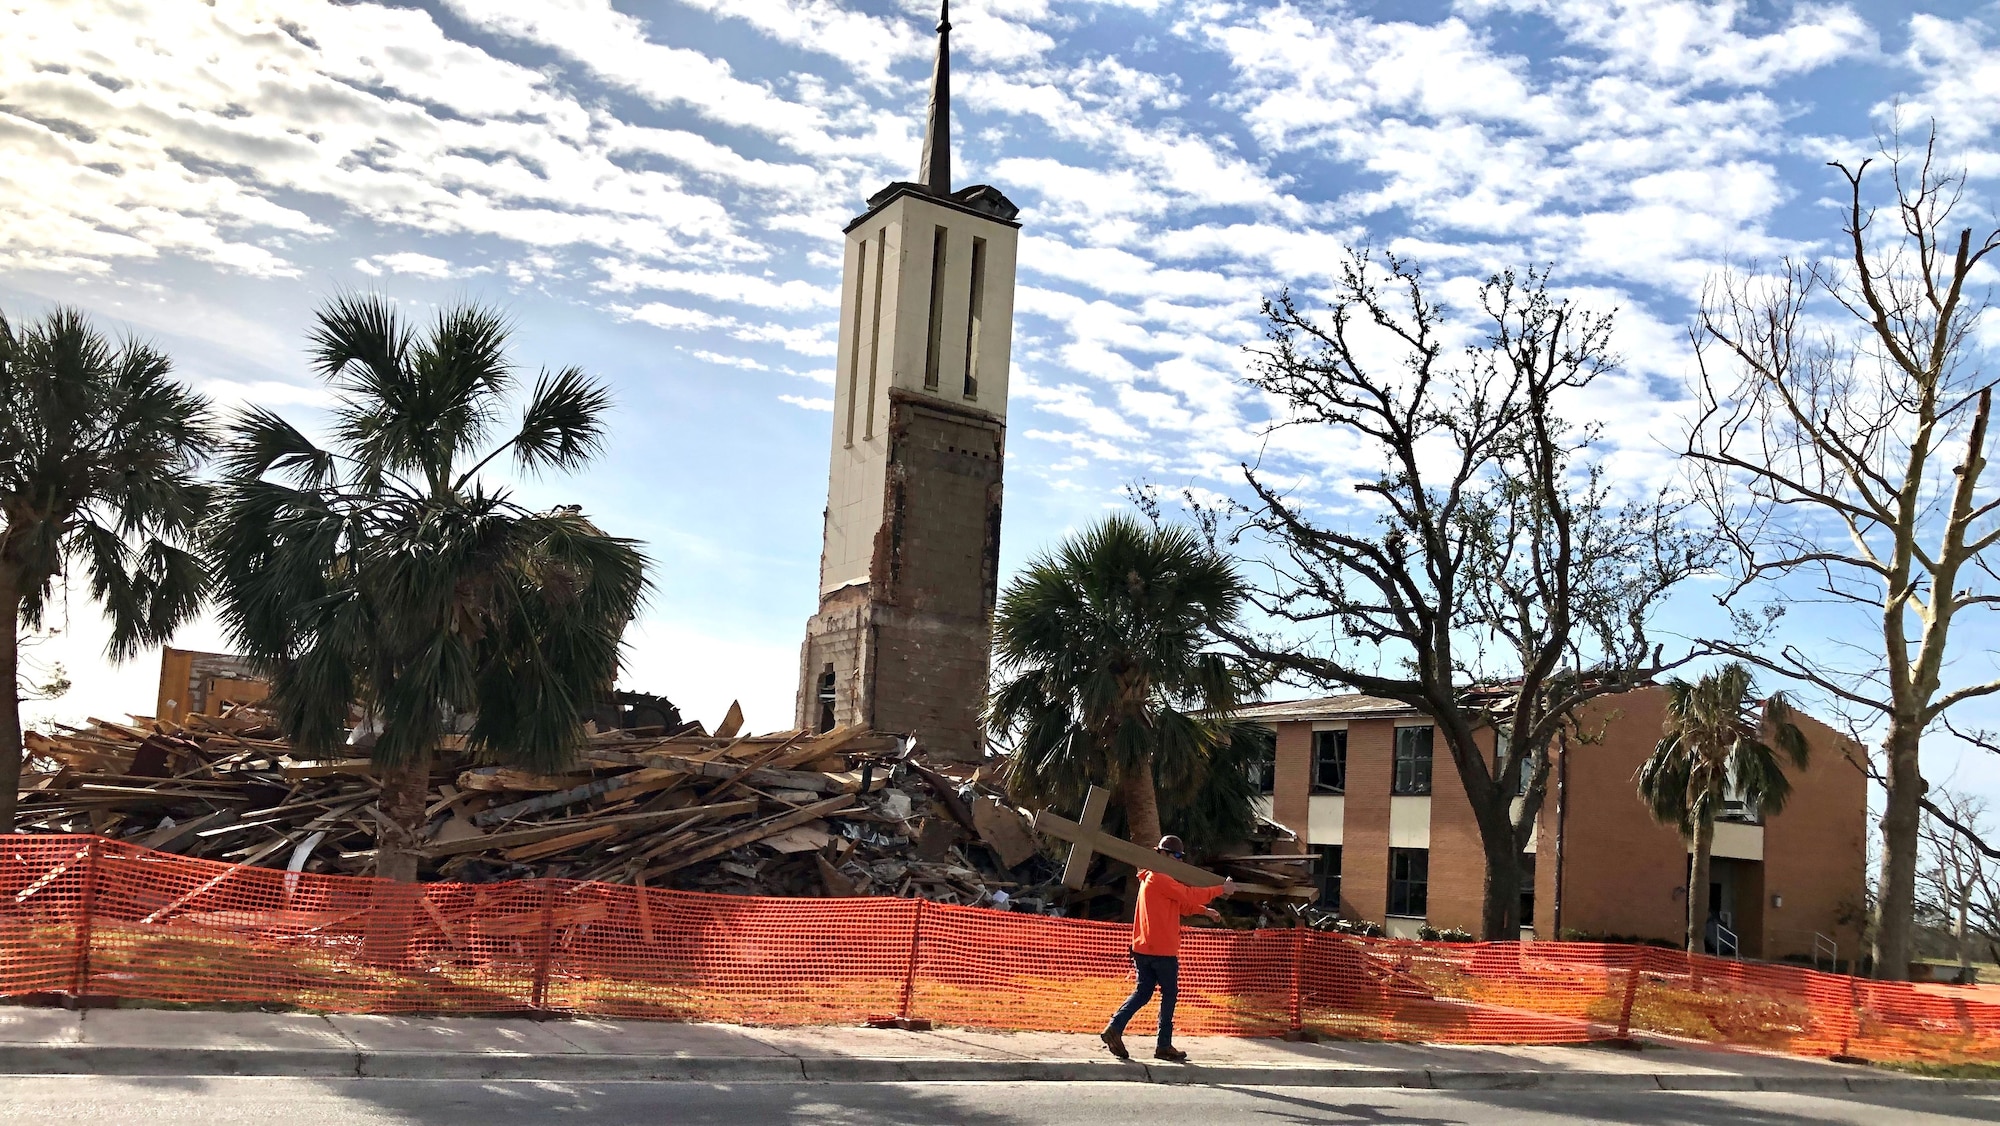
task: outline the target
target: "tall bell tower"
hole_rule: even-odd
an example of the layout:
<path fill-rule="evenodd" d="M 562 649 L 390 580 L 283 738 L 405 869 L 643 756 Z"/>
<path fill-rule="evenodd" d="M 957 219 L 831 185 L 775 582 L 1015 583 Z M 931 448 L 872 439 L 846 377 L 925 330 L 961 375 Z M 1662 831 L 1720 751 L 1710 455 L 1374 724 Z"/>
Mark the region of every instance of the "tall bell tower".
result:
<path fill-rule="evenodd" d="M 937 26 L 938 46 L 917 181 L 892 183 L 866 200 L 866 211 L 847 225 L 829 478 L 818 608 L 808 623 L 801 658 L 798 724 L 815 730 L 850 724 L 915 735 L 930 756 L 972 760 L 984 754 L 980 716 L 989 678 L 991 624 L 996 597 L 1005 431 L 1019 209 L 991 185 L 951 188 L 948 2 Z"/>

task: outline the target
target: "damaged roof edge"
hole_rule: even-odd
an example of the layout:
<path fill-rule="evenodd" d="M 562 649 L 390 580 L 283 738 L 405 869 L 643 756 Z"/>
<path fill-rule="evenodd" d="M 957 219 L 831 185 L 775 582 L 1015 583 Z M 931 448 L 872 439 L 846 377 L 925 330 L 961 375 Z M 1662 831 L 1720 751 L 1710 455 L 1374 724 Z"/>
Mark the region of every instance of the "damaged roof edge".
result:
<path fill-rule="evenodd" d="M 1332 720 L 1374 716 L 1412 716 L 1420 714 L 1415 708 L 1401 702 L 1359 693 L 1349 693 L 1340 695 L 1263 703 L 1240 708 L 1234 714 L 1239 719 L 1268 722 Z"/>

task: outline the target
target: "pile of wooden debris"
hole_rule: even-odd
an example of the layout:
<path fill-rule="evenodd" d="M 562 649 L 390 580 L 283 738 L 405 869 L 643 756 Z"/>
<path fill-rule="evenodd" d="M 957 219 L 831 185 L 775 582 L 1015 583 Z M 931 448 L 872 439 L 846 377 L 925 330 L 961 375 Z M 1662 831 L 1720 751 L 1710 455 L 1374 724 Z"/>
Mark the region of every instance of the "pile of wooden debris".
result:
<path fill-rule="evenodd" d="M 1057 885 L 1058 864 L 1040 851 L 1024 817 L 969 773 L 954 778 L 916 760 L 912 740 L 851 729 L 739 736 L 740 711 L 714 732 L 609 731 L 593 734 L 574 771 L 553 777 L 473 764 L 457 747 L 441 748 L 432 778 L 423 878 L 471 882 L 547 876 L 765 895 L 897 895 L 1035 911 L 1059 910 L 1077 897 Z M 368 760 L 296 760 L 269 714 L 241 705 L 216 716 L 193 715 L 180 722 L 99 720 L 26 739 L 31 761 L 22 781 L 15 828 L 30 832 L 92 832 L 184 855 L 305 872 L 369 874 L 373 868 L 381 789 Z"/>

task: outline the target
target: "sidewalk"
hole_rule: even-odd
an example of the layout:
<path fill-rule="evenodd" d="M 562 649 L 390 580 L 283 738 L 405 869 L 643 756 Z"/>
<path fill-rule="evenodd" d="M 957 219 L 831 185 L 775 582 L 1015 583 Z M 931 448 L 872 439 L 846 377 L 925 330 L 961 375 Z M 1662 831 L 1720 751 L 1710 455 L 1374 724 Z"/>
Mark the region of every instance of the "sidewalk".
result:
<path fill-rule="evenodd" d="M 1150 1037 L 1131 1037 L 1135 1061 L 1113 1061 L 1093 1036 L 942 1029 L 924 1032 L 847 1027 L 773 1028 L 584 1019 L 552 1020 L 161 1010 L 66 1010 L 0 1006 L 0 1074 L 257 1075 L 326 1078 L 632 1080 L 718 1082 L 1081 1081 L 1454 1089 L 1661 1090 L 1778 1091 L 1821 1094 L 1890 1090 L 1990 1090 L 1984 1082 L 1921 1079 L 1863 1067 L 1784 1057 L 1650 1045 L 1636 1051 L 1597 1047 L 1472 1047 L 1189 1037 L 1180 1041 L 1191 1062 L 1179 1066 L 1150 1060 Z"/>

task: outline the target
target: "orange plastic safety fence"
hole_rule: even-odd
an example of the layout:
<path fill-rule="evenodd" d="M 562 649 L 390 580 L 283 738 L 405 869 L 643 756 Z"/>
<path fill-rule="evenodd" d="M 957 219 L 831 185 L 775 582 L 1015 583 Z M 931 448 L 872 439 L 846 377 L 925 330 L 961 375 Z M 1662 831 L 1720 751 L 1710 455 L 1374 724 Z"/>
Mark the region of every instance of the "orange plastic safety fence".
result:
<path fill-rule="evenodd" d="M 326 1011 L 493 1012 L 535 1010 L 627 1017 L 782 1024 L 839 1023 L 897 1014 L 971 1027 L 1095 1032 L 1133 985 L 1126 926 L 896 899 L 783 899 L 728 896 L 549 880 L 480 885 L 401 885 L 373 879 L 291 873 L 195 860 L 90 836 L 0 837 L 0 995 L 63 994 L 200 1002 L 279 1003 Z M 1178 1028 L 1194 1034 L 1275 1035 L 1295 1028 L 1339 1037 L 1465 1043 L 1564 1043 L 1643 1033 L 1806 1054 L 1937 1060 L 2000 1059 L 2000 1006 L 1966 990 L 1862 980 L 1798 967 L 1690 956 L 1651 948 L 1578 943 L 1445 944 L 1363 939 L 1299 929 L 1248 932 L 1192 929 L 1184 936 Z M 1131 1033 L 1151 1032 L 1149 1007 Z"/>

